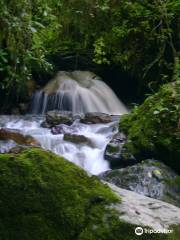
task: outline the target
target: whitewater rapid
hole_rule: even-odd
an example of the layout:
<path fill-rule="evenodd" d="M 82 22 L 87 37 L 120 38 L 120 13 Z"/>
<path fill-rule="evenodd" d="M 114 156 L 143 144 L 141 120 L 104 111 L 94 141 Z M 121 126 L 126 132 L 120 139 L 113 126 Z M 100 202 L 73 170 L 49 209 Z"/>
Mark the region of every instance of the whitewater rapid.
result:
<path fill-rule="evenodd" d="M 79 135 L 83 135 L 89 138 L 93 143 L 94 147 L 80 144 L 76 144 L 63 140 L 63 134 L 53 135 L 50 129 L 43 128 L 39 125 L 44 121 L 44 117 L 39 115 L 35 116 L 30 115 L 22 116 L 10 116 L 1 116 L 0 121 L 0 128 L 4 128 L 15 129 L 21 133 L 25 135 L 30 135 L 37 139 L 41 145 L 42 148 L 49 150 L 60 156 L 62 156 L 68 160 L 83 168 L 87 171 L 95 175 L 96 175 L 104 171 L 109 170 L 109 166 L 108 162 L 104 158 L 104 152 L 107 144 L 111 139 L 113 135 L 117 132 L 118 121 L 114 121 L 110 123 L 106 124 L 92 124 L 90 125 L 81 123 L 77 119 L 71 126 L 70 131 L 72 130 L 74 134 Z M 8 152 L 8 150 L 16 145 L 14 141 L 10 140 L 5 142 L 0 140 L 0 152 Z"/>

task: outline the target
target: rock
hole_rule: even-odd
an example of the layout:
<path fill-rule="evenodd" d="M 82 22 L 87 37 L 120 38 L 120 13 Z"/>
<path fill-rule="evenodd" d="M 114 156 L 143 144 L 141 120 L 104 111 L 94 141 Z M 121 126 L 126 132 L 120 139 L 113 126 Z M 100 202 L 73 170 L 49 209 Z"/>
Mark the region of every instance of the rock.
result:
<path fill-rule="evenodd" d="M 44 121 L 39 125 L 43 128 L 51 128 L 51 124 L 50 124 L 45 121 Z"/>
<path fill-rule="evenodd" d="M 95 146 L 90 139 L 86 137 L 83 135 L 79 135 L 67 133 L 65 133 L 64 136 L 64 140 L 67 141 L 77 144 L 81 144 L 86 145 L 90 147 L 94 148 Z"/>
<path fill-rule="evenodd" d="M 63 124 L 58 125 L 52 128 L 51 130 L 52 134 L 56 135 L 58 134 L 73 133 L 71 134 L 78 133 L 80 130 L 81 129 L 84 127 L 80 124 L 76 123 L 77 124 L 74 124 L 70 126 Z"/>
<path fill-rule="evenodd" d="M 5 240 L 19 239 L 28 240 L 35 239 L 33 240 L 48 239 L 58 240 L 60 239 L 64 240 L 97 239 L 98 233 L 103 234 L 103 240 L 108 240 L 110 239 L 119 240 L 119 236 L 123 235 L 125 224 L 120 222 L 118 218 L 107 206 L 118 201 L 118 199 L 115 194 L 95 177 L 89 177 L 85 171 L 64 159 L 44 150 L 38 149 L 28 149 L 19 154 L 0 154 L 0 182 L 1 188 L 0 201 L 1 205 L 0 210 L 0 221 L 4 224 L 0 229 L 0 236 Z M 114 222 L 117 227 L 116 234 L 114 231 Z M 131 226 L 127 225 L 125 229 L 131 229 Z M 131 239 L 132 233 L 129 234 Z"/>
<path fill-rule="evenodd" d="M 104 158 L 110 162 L 110 167 L 114 169 L 115 168 L 125 167 L 131 165 L 136 164 L 137 162 L 137 161 L 133 155 L 129 152 L 125 146 L 126 140 L 126 136 L 122 133 L 118 133 L 114 135 L 112 139 L 108 144 L 105 150 L 104 157 Z"/>
<path fill-rule="evenodd" d="M 70 133 L 71 131 L 68 126 L 64 124 L 59 124 L 61 125 L 58 125 L 54 127 L 51 129 L 51 133 L 55 135 L 61 134 Z"/>
<path fill-rule="evenodd" d="M 113 185 L 109 184 L 109 187 L 101 182 L 94 176 L 90 176 L 82 169 L 60 157 L 50 152 L 37 148 L 31 148 L 17 154 L 0 154 L 0 184 L 1 188 L 0 201 L 0 222 L 4 225 L 0 229 L 0 236 L 7 240 L 17 239 L 32 240 L 48 239 L 59 240 L 85 240 L 96 239 L 111 240 L 130 239 L 137 240 L 140 238 L 134 234 L 135 224 L 142 226 L 146 225 L 156 229 L 180 224 L 180 209 L 176 207 L 157 200 L 151 199 L 126 190 L 120 189 Z M 176 231 L 172 235 L 172 239 L 179 239 L 180 235 Z M 162 234 L 157 234 L 156 240 L 166 239 Z"/>
<path fill-rule="evenodd" d="M 84 117 L 84 118 L 81 119 L 81 122 L 87 124 L 95 124 L 104 123 L 108 123 L 112 122 L 112 118 L 111 115 L 110 115 L 103 113 L 93 112 L 89 112 L 91 113 L 86 113 Z"/>
<path fill-rule="evenodd" d="M 18 154 L 26 150 L 30 150 L 28 149 L 33 148 L 35 147 L 33 146 L 25 145 L 16 145 L 16 146 L 11 148 L 8 152 L 9 153 Z M 36 147 L 40 147 L 38 146 L 34 146 Z"/>
<path fill-rule="evenodd" d="M 117 195 L 121 197 L 122 200 L 121 203 L 113 204 L 113 208 L 114 208 L 118 211 L 120 215 L 120 219 L 135 225 L 142 226 L 147 226 L 155 230 L 172 229 L 172 225 L 180 225 L 180 208 L 177 207 L 165 202 L 147 197 L 144 196 L 131 191 L 126 190 L 109 183 L 106 183 Z M 178 240 L 178 238 L 173 238 Z"/>
<path fill-rule="evenodd" d="M 40 146 L 39 142 L 31 136 L 29 135 L 25 135 L 25 136 L 18 131 L 13 129 L 13 130 L 11 129 L 3 128 L 1 129 L 0 130 L 0 140 L 6 141 L 7 140 L 12 140 L 16 142 L 18 144 L 23 145 Z"/>
<path fill-rule="evenodd" d="M 79 120 L 83 118 L 84 118 L 84 114 L 82 112 L 81 114 L 77 114 L 73 115 L 73 119 L 74 121 Z"/>
<path fill-rule="evenodd" d="M 52 127 L 60 124 L 64 124 L 71 125 L 73 122 L 73 117 L 72 112 L 68 111 L 60 111 L 55 110 L 51 111 L 48 111 L 46 115 L 46 123 L 50 126 Z"/>
<path fill-rule="evenodd" d="M 123 169 L 111 170 L 100 174 L 100 178 L 104 180 L 114 184 L 118 186 L 138 193 L 149 197 L 162 200 L 170 203 L 180 207 L 180 182 L 177 181 L 180 177 L 173 171 L 168 167 L 162 163 L 154 160 L 147 160 L 137 164 Z"/>

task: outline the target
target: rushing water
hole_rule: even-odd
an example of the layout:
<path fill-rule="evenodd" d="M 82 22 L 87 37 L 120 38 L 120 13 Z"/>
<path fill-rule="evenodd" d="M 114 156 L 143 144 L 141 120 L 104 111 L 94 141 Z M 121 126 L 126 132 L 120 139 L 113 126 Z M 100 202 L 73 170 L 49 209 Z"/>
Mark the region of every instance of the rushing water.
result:
<path fill-rule="evenodd" d="M 92 72 L 84 71 L 75 71 L 71 72 L 59 71 L 55 78 L 50 81 L 42 90 L 36 92 L 34 95 L 31 108 L 31 111 L 33 114 L 44 113 L 49 110 L 57 109 L 62 110 L 67 110 L 71 111 L 75 114 L 79 113 L 92 112 L 101 112 L 111 114 L 122 114 L 127 112 L 126 108 L 123 104 L 117 97 L 107 84 L 100 80 L 101 79 Z"/>
<path fill-rule="evenodd" d="M 110 140 L 113 134 L 117 133 L 117 121 L 112 122 L 108 124 L 93 124 L 91 125 L 83 124 L 76 120 L 69 129 L 68 132 L 79 135 L 83 135 L 89 138 L 93 143 L 94 147 L 80 144 L 76 144 L 68 142 L 63 140 L 63 134 L 53 135 L 50 129 L 40 127 L 41 122 L 44 120 L 44 116 L 34 116 L 29 115 L 25 116 L 1 116 L 0 121 L 0 127 L 15 129 L 25 135 L 29 134 L 38 140 L 43 148 L 51 151 L 59 155 L 64 157 L 70 161 L 80 166 L 93 174 L 98 174 L 109 169 L 108 162 L 104 158 L 104 151 L 107 144 Z M 0 152 L 7 152 L 10 148 L 15 146 L 15 142 L 11 141 L 0 141 Z"/>
<path fill-rule="evenodd" d="M 117 130 L 117 120 L 108 124 L 95 124 L 89 125 L 80 123 L 78 119 L 73 123 L 71 127 L 66 127 L 66 130 L 70 133 L 87 137 L 93 145 L 76 144 L 63 140 L 64 134 L 53 135 L 50 129 L 42 128 L 40 125 L 45 118 L 39 114 L 43 114 L 49 110 L 68 110 L 72 111 L 74 115 L 89 112 L 101 112 L 111 114 L 116 114 L 120 115 L 127 112 L 126 107 L 120 101 L 109 87 L 97 76 L 94 73 L 86 71 L 76 71 L 70 72 L 60 71 L 55 78 L 50 81 L 44 88 L 34 94 L 31 106 L 31 112 L 36 115 L 16 116 L 0 116 L 0 127 L 19 130 L 18 131 L 25 135 L 30 135 L 37 139 L 43 148 L 51 151 L 82 167 L 93 174 L 98 174 L 109 169 L 108 163 L 104 158 L 105 147 Z M 0 141 L 0 152 L 7 152 L 8 150 L 16 145 L 14 141 L 10 140 L 11 141 Z"/>

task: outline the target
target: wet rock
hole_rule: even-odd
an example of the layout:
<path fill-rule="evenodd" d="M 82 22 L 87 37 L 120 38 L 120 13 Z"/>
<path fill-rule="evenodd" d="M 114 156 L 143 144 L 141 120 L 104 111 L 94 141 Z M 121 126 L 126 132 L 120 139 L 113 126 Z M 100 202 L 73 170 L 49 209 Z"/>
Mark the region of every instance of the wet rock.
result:
<path fill-rule="evenodd" d="M 73 115 L 73 119 L 74 121 L 83 119 L 84 118 L 84 114 L 83 113 L 81 114 L 77 114 Z"/>
<path fill-rule="evenodd" d="M 93 148 L 95 147 L 91 140 L 83 135 L 79 135 L 67 133 L 65 133 L 64 136 L 64 140 L 67 141 L 77 144 L 81 144 L 86 145 Z"/>
<path fill-rule="evenodd" d="M 56 135 L 58 134 L 73 133 L 71 134 L 77 133 L 83 128 L 82 124 L 75 123 L 77 124 L 74 124 L 70 126 L 69 126 L 65 124 L 61 124 L 56 126 L 51 129 L 52 134 Z"/>
<path fill-rule="evenodd" d="M 125 167 L 127 168 L 108 171 L 104 173 L 100 174 L 100 178 L 106 181 L 114 184 L 118 186 L 138 193 L 149 197 L 162 200 L 170 203 L 180 207 L 180 177 L 172 170 L 161 162 L 153 160 L 147 160 L 133 166 Z"/>
<path fill-rule="evenodd" d="M 31 148 L 36 148 L 34 146 L 20 145 L 16 145 L 16 146 L 12 148 L 7 152 L 9 153 L 18 154 L 22 152 L 23 151 L 28 149 L 29 150 Z"/>
<path fill-rule="evenodd" d="M 104 123 L 108 123 L 112 122 L 112 118 L 111 115 L 110 115 L 103 113 L 93 112 L 89 112 L 91 113 L 86 113 L 84 117 L 84 118 L 81 119 L 81 122 L 87 124 L 93 124 Z"/>
<path fill-rule="evenodd" d="M 0 140 L 6 141 L 8 140 L 12 140 L 16 142 L 17 144 L 36 146 L 40 146 L 39 142 L 31 136 L 29 135 L 24 135 L 22 134 L 18 131 L 13 129 L 13 130 L 11 129 L 3 128 L 1 129 L 0 130 Z"/>
<path fill-rule="evenodd" d="M 50 126 L 52 127 L 60 124 L 64 124 L 71 125 L 73 122 L 73 116 L 71 111 L 58 111 L 55 110 L 47 112 L 46 117 L 46 122 L 48 125 L 46 126 Z M 45 124 L 44 125 L 45 127 Z"/>
<path fill-rule="evenodd" d="M 40 126 L 43 128 L 51 128 L 51 124 L 50 124 L 45 121 L 43 121 Z"/>
<path fill-rule="evenodd" d="M 125 146 L 126 140 L 126 136 L 122 133 L 118 133 L 114 135 L 112 139 L 107 146 L 105 150 L 104 156 L 106 160 L 108 160 L 110 163 L 111 168 L 117 168 L 124 167 L 138 163 L 137 162 L 137 161 L 133 155 L 129 152 Z"/>
<path fill-rule="evenodd" d="M 59 124 L 61 125 L 58 125 L 54 127 L 51 129 L 51 133 L 55 135 L 61 134 L 70 133 L 71 131 L 68 126 L 64 124 Z"/>
<path fill-rule="evenodd" d="M 172 225 L 180 225 L 180 208 L 168 203 L 155 199 L 150 198 L 125 189 L 120 188 L 110 183 L 106 183 L 113 191 L 115 193 L 121 198 L 121 202 L 111 206 L 119 212 L 119 216 L 122 221 L 125 221 L 138 226 L 147 226 L 155 230 L 172 229 Z M 174 239 L 179 239 L 178 237 Z M 133 238 L 128 238 L 131 239 Z M 148 238 L 151 239 L 153 238 Z"/>

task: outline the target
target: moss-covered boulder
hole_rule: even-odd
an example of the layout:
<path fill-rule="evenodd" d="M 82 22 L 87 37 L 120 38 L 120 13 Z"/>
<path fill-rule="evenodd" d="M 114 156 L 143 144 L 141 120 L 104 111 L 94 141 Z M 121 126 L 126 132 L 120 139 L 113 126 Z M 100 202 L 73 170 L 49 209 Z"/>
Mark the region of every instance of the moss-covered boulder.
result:
<path fill-rule="evenodd" d="M 88 224 L 96 224 L 95 222 L 98 221 L 106 204 L 117 201 L 117 197 L 105 186 L 99 182 L 95 177 L 88 177 L 84 171 L 67 161 L 49 152 L 46 152 L 40 149 L 30 149 L 16 155 L 10 154 L 0 154 L 0 187 L 1 191 L 0 198 L 0 237 L 4 240 L 14 239 L 30 240 L 35 239 L 39 240 L 44 239 L 56 240 L 71 239 L 81 239 L 80 236 L 86 227 L 88 230 Z M 99 221 L 97 224 L 101 224 Z"/>
<path fill-rule="evenodd" d="M 129 142 L 128 140 L 127 146 L 132 153 L 139 157 L 145 158 L 152 156 L 160 159 L 166 162 L 169 166 L 173 167 L 176 171 L 180 172 L 180 105 L 180 80 L 172 83 L 166 84 L 162 86 L 158 93 L 148 97 L 143 104 L 138 107 L 135 107 L 132 113 L 123 116 L 120 122 L 120 130 L 125 132 L 128 136 Z"/>
<path fill-rule="evenodd" d="M 112 193 L 109 187 L 101 183 L 96 177 L 87 175 L 86 172 L 73 164 L 56 155 L 37 148 L 32 148 L 28 150 L 25 150 L 18 154 L 0 154 L 0 187 L 1 191 L 0 198 L 0 239 L 5 240 L 76 240 L 135 240 L 140 238 L 134 234 L 135 226 L 124 221 L 120 220 L 118 212 L 113 208 L 108 207 L 112 204 L 119 204 L 121 199 Z M 162 234 L 154 236 L 150 239 L 162 239 Z M 173 237 L 163 236 L 163 239 L 178 239 Z M 143 235 L 141 239 L 148 239 L 149 235 Z"/>
<path fill-rule="evenodd" d="M 130 153 L 126 147 L 124 147 L 127 140 L 125 136 L 125 135 L 120 132 L 114 135 L 111 140 L 107 145 L 104 154 L 104 158 L 108 161 L 109 161 L 111 169 L 116 169 L 126 167 L 137 163 L 137 161 L 134 156 Z"/>

